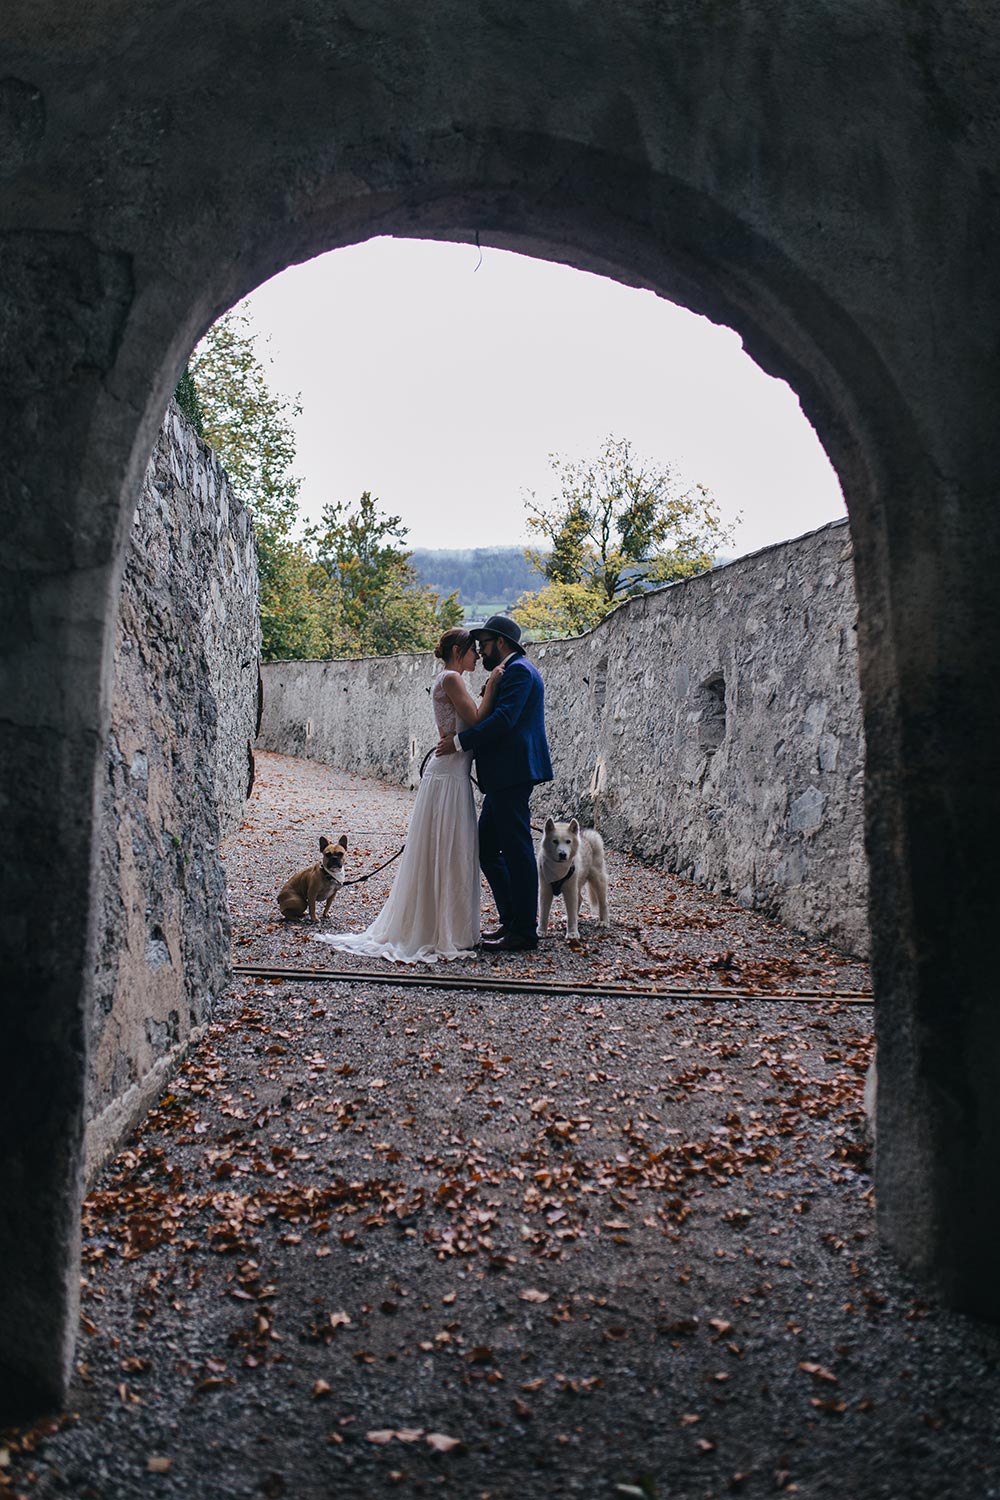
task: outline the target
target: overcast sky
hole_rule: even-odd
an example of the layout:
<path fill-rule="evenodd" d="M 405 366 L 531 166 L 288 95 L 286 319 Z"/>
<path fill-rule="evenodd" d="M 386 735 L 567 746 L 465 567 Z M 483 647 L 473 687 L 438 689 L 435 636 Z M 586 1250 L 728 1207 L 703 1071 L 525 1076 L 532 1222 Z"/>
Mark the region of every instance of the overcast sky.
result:
<path fill-rule="evenodd" d="M 594 275 L 488 248 L 475 247 L 379 238 L 292 268 L 256 290 L 247 301 L 276 390 L 301 397 L 296 470 L 302 477 L 301 509 L 312 520 L 329 500 L 352 501 L 369 488 L 386 511 L 403 516 L 410 547 L 468 547 L 523 544 L 527 539 L 522 492 L 553 493 L 547 456 L 592 457 L 608 433 L 629 439 L 638 453 L 713 489 L 727 521 L 742 513 L 731 556 L 803 533 L 845 513 L 837 479 L 791 388 L 765 375 L 743 352 L 739 336 L 654 296 Z"/>

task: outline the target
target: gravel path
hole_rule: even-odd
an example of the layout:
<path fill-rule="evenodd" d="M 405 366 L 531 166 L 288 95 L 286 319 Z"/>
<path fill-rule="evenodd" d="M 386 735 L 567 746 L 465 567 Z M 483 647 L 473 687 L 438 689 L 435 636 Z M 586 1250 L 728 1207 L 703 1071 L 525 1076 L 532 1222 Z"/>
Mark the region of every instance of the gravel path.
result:
<path fill-rule="evenodd" d="M 860 1098 L 871 1042 L 871 1010 L 835 999 L 867 983 L 863 967 L 617 851 L 610 852 L 613 931 L 584 926 L 578 948 L 553 936 L 533 954 L 471 958 L 442 971 L 691 986 L 829 990 L 822 1002 L 519 996 L 315 981 L 235 983 L 169 1092 L 98 1182 L 85 1207 L 83 1316 L 77 1376 L 63 1417 L 0 1438 L 0 1494 L 97 1500 L 446 1495 L 481 1500 L 563 1496 L 708 1497 L 786 1493 L 846 1500 L 997 1496 L 998 1331 L 941 1309 L 877 1249 Z M 319 833 L 349 833 L 351 875 L 370 868 L 400 843 L 412 794 L 299 761 L 263 754 L 247 823 L 226 850 L 238 962 L 373 967 L 313 943 L 309 928 L 275 921 L 274 893 L 287 875 L 312 860 Z M 328 925 L 363 927 L 384 897 L 391 871 L 340 896 Z"/>

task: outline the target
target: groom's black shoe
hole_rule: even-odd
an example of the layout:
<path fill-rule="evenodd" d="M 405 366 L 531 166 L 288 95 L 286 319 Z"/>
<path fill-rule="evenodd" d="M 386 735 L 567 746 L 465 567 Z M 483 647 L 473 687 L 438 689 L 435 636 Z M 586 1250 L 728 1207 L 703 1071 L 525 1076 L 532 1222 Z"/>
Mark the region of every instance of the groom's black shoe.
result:
<path fill-rule="evenodd" d="M 489 931 L 481 931 L 479 943 L 481 945 L 488 942 L 492 942 L 506 935 L 507 929 L 501 924 L 496 928 Z"/>
<path fill-rule="evenodd" d="M 538 947 L 538 940 L 536 935 L 523 935 L 512 932 L 503 932 L 497 937 L 481 941 L 481 946 L 488 951 L 522 951 L 533 950 Z"/>

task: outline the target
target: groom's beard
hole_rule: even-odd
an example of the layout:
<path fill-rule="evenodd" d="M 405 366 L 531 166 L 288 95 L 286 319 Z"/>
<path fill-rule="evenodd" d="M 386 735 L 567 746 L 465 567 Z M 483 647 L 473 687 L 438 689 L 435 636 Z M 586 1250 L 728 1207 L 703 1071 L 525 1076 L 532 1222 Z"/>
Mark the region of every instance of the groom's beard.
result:
<path fill-rule="evenodd" d="M 487 669 L 491 671 L 500 664 L 501 659 L 495 643 L 489 643 L 481 646 L 481 656 L 483 664 Z"/>

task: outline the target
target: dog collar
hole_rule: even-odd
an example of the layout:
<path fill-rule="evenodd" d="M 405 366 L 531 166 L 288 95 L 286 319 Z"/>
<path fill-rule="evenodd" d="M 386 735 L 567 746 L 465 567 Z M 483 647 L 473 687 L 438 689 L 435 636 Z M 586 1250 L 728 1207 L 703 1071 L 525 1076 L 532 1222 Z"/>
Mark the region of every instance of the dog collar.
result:
<path fill-rule="evenodd" d="M 553 892 L 554 896 L 559 896 L 565 883 L 568 881 L 575 872 L 575 865 L 572 865 L 564 876 L 556 880 L 550 881 L 549 883 Z"/>

